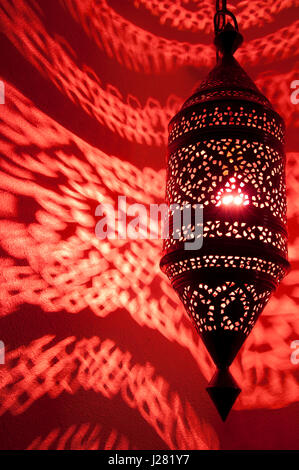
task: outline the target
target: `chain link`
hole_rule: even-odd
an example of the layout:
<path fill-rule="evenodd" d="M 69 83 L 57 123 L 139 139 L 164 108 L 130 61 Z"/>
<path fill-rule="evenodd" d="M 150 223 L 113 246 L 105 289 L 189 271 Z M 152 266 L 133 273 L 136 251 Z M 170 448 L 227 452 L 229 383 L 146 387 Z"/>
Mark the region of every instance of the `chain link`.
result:
<path fill-rule="evenodd" d="M 227 7 L 227 1 L 225 0 L 216 0 L 216 13 L 214 17 L 214 24 L 215 34 L 217 34 L 223 30 L 227 22 L 227 17 L 229 17 L 233 20 L 234 26 L 236 31 L 238 31 L 238 26 L 236 18 L 233 13 L 228 10 Z"/>

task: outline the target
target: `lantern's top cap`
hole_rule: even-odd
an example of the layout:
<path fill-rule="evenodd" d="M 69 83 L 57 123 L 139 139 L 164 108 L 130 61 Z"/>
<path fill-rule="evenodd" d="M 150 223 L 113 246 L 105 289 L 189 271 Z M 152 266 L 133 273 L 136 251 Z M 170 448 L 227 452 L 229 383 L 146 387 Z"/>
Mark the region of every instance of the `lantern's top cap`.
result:
<path fill-rule="evenodd" d="M 262 94 L 248 75 L 233 56 L 232 54 L 228 53 L 222 55 L 222 56 L 217 64 L 203 81 L 195 89 L 191 97 L 187 99 L 182 108 L 182 110 L 194 104 L 203 102 L 229 99 L 244 100 L 256 102 L 261 104 L 269 109 L 273 109 L 271 104 L 267 98 Z"/>
<path fill-rule="evenodd" d="M 228 54 L 223 56 L 217 64 L 208 75 L 201 83 L 196 90 L 198 92 L 209 89 L 221 87 L 227 89 L 232 89 L 234 88 L 250 90 L 255 93 L 260 94 L 261 93 L 256 86 L 253 81 L 244 70 L 237 61 L 232 55 Z"/>
<path fill-rule="evenodd" d="M 229 54 L 233 55 L 236 50 L 240 47 L 243 42 L 243 37 L 236 28 L 229 23 L 227 23 L 222 31 L 218 32 L 215 37 L 214 43 L 218 51 L 222 54 Z"/>

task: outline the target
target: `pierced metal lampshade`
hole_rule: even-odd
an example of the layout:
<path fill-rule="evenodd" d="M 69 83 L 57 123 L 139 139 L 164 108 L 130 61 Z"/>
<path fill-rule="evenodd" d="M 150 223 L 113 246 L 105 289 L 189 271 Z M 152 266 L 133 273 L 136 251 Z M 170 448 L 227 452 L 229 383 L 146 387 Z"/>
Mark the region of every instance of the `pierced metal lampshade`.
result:
<path fill-rule="evenodd" d="M 203 244 L 200 250 L 184 250 L 186 239 L 183 232 L 179 240 L 172 236 L 165 240 L 161 268 L 168 277 L 194 323 L 218 370 L 207 389 L 224 421 L 240 392 L 228 369 L 274 291 L 288 270 L 287 251 L 284 129 L 283 120 L 273 109 L 269 101 L 261 93 L 233 56 L 235 42 L 241 36 L 228 25 L 215 42 L 222 55 L 215 67 L 169 124 L 169 138 L 166 199 L 169 206 L 176 203 L 182 208 L 187 205 L 203 204 Z M 172 228 L 172 214 L 168 225 Z"/>

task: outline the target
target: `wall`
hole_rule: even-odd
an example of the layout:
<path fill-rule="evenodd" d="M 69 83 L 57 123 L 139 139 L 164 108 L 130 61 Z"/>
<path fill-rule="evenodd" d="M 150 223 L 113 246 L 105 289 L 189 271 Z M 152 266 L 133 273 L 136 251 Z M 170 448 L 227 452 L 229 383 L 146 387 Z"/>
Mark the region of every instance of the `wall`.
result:
<path fill-rule="evenodd" d="M 230 2 L 246 41 L 236 57 L 283 116 L 288 126 L 287 161 L 291 272 L 270 302 L 231 369 L 243 390 L 226 424 L 221 422 L 204 389 L 215 368 L 166 279 L 159 271 L 161 244 L 159 240 L 99 240 L 94 236 L 96 206 L 101 202 L 116 204 L 118 195 L 125 195 L 129 204 L 163 202 L 164 192 L 167 124 L 198 81 L 203 79 L 213 65 L 216 56 L 211 45 L 214 1 L 182 0 L 0 0 L 1 78 L 5 84 L 6 102 L 0 106 L 0 215 L 1 265 L 0 305 L 0 338 L 5 344 L 5 365 L 0 365 L 0 449 L 298 449 L 299 411 L 298 365 L 291 363 L 291 341 L 299 339 L 298 306 L 298 199 L 299 169 L 297 145 L 299 106 L 290 102 L 292 80 L 298 79 L 299 21 L 297 0 L 259 0 Z"/>

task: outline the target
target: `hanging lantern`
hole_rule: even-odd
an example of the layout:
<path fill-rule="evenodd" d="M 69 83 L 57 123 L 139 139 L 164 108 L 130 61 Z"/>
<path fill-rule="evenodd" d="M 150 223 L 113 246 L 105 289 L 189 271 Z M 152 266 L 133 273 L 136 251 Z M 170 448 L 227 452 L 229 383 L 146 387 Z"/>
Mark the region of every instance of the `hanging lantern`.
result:
<path fill-rule="evenodd" d="M 224 1 L 221 9 L 218 0 L 215 21 L 215 43 L 217 51 L 217 64 L 169 124 L 169 138 L 166 199 L 170 208 L 169 215 L 170 236 L 165 240 L 161 268 L 168 277 L 192 320 L 217 368 L 216 373 L 207 389 L 221 416 L 224 421 L 241 390 L 230 373 L 229 368 L 273 292 L 289 269 L 287 257 L 286 202 L 284 140 L 284 122 L 232 55 L 242 42 L 235 17 L 227 9 Z M 197 236 L 195 212 L 200 203 L 203 207 L 202 245 L 200 249 L 185 249 L 187 241 Z M 174 220 L 177 207 L 182 213 L 186 207 L 191 207 L 192 216 L 190 226 L 182 226 L 179 234 L 174 229 Z M 232 18 L 233 26 L 226 18 Z"/>

